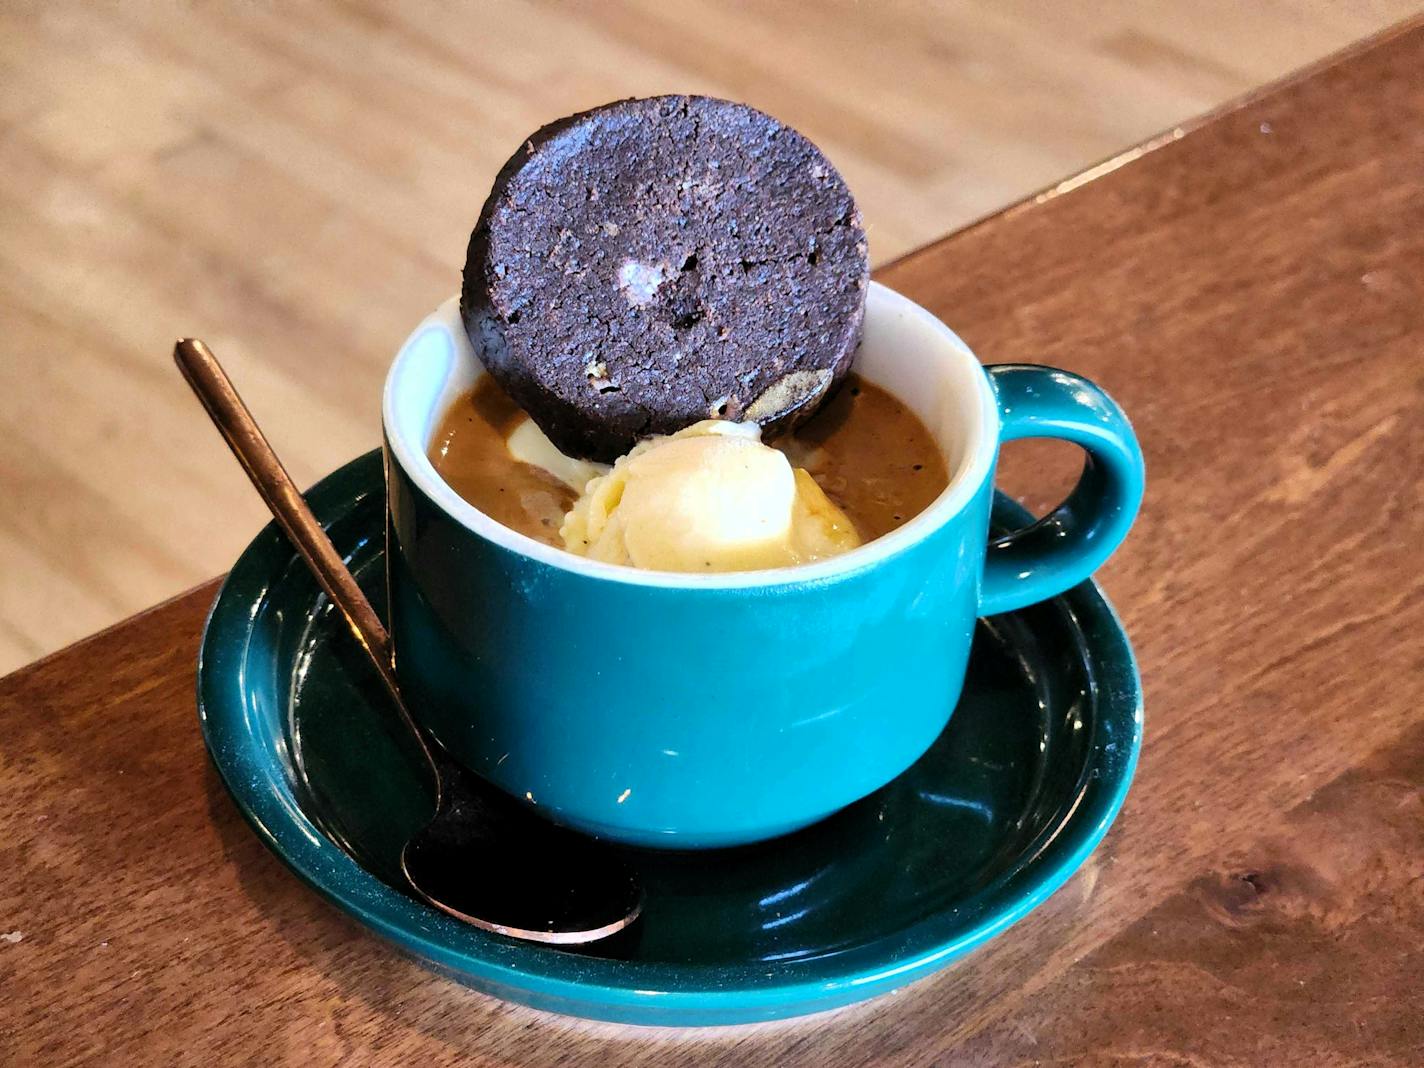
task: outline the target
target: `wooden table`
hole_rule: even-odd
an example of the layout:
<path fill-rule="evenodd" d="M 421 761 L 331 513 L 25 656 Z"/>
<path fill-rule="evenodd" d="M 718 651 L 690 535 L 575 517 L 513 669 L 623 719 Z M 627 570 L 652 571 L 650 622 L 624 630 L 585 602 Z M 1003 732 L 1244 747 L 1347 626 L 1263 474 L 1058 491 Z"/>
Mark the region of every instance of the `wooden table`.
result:
<path fill-rule="evenodd" d="M 660 1032 L 575 1022 L 496 1002 L 422 970 L 305 890 L 246 830 L 205 758 L 194 715 L 194 655 L 211 583 L 0 681 L 0 1064 L 175 1063 L 667 1064 L 675 1057 L 730 1065 L 1015 1063 L 1414 1064 L 1424 1062 L 1424 509 L 1424 32 L 1414 26 L 1051 190 L 884 269 L 880 277 L 946 317 L 986 359 L 1059 363 L 1102 381 L 1133 415 L 1148 458 L 1150 491 L 1135 535 L 1102 575 L 1141 654 L 1149 724 L 1138 779 L 1119 823 L 1083 871 L 1031 918 L 953 969 L 882 1001 L 803 1021 L 711 1032 Z M 1007 478 L 1044 498 L 1046 470 L 1063 477 L 1063 456 L 1016 451 Z"/>

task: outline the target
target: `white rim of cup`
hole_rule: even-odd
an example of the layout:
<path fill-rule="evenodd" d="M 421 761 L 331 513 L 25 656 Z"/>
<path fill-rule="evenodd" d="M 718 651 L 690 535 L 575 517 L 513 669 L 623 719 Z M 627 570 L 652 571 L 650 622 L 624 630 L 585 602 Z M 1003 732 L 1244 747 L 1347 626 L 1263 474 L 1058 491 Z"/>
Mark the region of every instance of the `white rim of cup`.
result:
<path fill-rule="evenodd" d="M 585 577 L 630 585 L 675 589 L 722 590 L 822 584 L 875 566 L 922 541 L 965 508 L 988 475 L 996 455 L 999 419 L 993 388 L 970 348 L 935 315 L 896 291 L 871 281 L 866 316 L 897 314 L 917 318 L 944 342 L 934 350 L 934 358 L 972 363 L 977 392 L 977 428 L 946 488 L 923 511 L 893 531 L 844 554 L 816 563 L 750 571 L 691 573 L 648 570 L 595 561 L 540 542 L 499 523 L 458 495 L 436 472 L 428 456 L 426 441 L 412 441 L 397 416 L 396 396 L 409 380 L 416 340 L 432 327 L 445 330 L 452 338 L 458 358 L 477 359 L 465 333 L 456 298 L 449 299 L 422 321 L 403 343 L 390 368 L 384 385 L 382 415 L 387 444 L 394 458 L 415 484 L 450 517 L 477 535 L 509 551 L 551 567 Z M 931 430 L 943 453 L 941 435 Z M 431 427 L 438 415 L 426 420 Z"/>

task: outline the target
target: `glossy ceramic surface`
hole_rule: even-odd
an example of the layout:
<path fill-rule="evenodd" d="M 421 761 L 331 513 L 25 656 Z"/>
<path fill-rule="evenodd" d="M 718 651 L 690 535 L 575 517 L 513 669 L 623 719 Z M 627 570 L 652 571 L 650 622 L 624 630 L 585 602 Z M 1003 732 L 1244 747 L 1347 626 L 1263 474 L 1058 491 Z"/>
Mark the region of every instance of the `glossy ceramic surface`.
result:
<path fill-rule="evenodd" d="M 1044 367 L 1015 365 L 984 369 L 945 324 L 903 296 L 872 285 L 856 370 L 914 407 L 941 446 L 953 476 L 943 495 L 905 526 L 842 557 L 805 567 L 725 575 L 660 574 L 588 561 L 518 535 L 476 511 L 436 476 L 425 452 L 432 422 L 481 370 L 453 305 L 432 314 L 401 350 L 387 382 L 384 413 L 391 520 L 389 573 L 392 629 L 398 675 L 416 716 L 458 759 L 507 790 L 585 832 L 644 847 L 707 848 L 750 843 L 809 825 L 876 790 L 913 764 L 941 733 L 960 693 L 977 617 L 1051 597 L 1091 574 L 1124 538 L 1142 494 L 1142 459 L 1128 421 L 1101 389 L 1076 376 Z M 1085 447 L 1089 460 L 1079 487 L 1057 513 L 995 546 L 986 571 L 994 467 L 1000 440 L 1027 436 L 1063 437 Z"/>
<path fill-rule="evenodd" d="M 270 527 L 242 554 L 219 596 L 206 632 L 199 673 L 200 714 L 207 744 L 225 783 L 259 837 L 305 881 L 361 922 L 434 966 L 494 995 L 565 1013 L 645 1024 L 716 1024 L 768 1019 L 827 1009 L 896 989 L 935 970 L 1003 930 L 1057 888 L 1097 844 L 1119 809 L 1135 764 L 1141 736 L 1140 690 L 1132 653 L 1113 613 L 1091 582 L 1035 607 L 978 624 L 963 695 L 949 725 L 914 766 L 887 786 L 821 823 L 770 843 L 714 852 L 628 851 L 648 891 L 644 916 L 627 935 L 576 953 L 520 944 L 460 924 L 415 900 L 402 885 L 396 860 L 405 837 L 429 816 L 420 765 L 381 701 L 371 670 L 281 536 Z M 379 455 L 372 453 L 339 470 L 310 492 L 312 506 L 379 607 L 383 595 L 383 498 Z M 995 512 L 1012 527 L 1024 517 L 1001 500 Z"/>

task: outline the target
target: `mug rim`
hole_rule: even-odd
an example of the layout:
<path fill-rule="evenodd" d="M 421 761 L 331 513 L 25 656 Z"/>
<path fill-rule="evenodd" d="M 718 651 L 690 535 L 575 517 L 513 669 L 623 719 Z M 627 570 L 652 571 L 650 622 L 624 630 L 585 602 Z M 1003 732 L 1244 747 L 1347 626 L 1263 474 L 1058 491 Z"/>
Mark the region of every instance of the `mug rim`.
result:
<path fill-rule="evenodd" d="M 451 334 L 456 346 L 470 347 L 456 297 L 452 297 L 423 319 L 403 342 L 388 371 L 383 389 L 382 420 L 387 450 L 409 479 L 450 518 L 481 538 L 509 552 L 574 575 L 625 585 L 688 590 L 736 590 L 821 584 L 878 566 L 925 540 L 961 513 L 982 487 L 992 469 L 997 450 L 999 417 L 993 386 L 969 346 L 937 316 L 904 295 L 872 279 L 867 294 L 866 319 L 899 311 L 923 322 L 944 343 L 935 349 L 936 358 L 972 362 L 978 412 L 977 434 L 966 441 L 966 455 L 942 492 L 920 513 L 901 526 L 846 553 L 814 563 L 755 570 L 709 573 L 651 570 L 593 560 L 538 541 L 501 524 L 461 497 L 434 469 L 423 442 L 412 442 L 403 431 L 396 412 L 397 395 L 409 378 L 408 367 L 417 340 L 433 327 Z"/>

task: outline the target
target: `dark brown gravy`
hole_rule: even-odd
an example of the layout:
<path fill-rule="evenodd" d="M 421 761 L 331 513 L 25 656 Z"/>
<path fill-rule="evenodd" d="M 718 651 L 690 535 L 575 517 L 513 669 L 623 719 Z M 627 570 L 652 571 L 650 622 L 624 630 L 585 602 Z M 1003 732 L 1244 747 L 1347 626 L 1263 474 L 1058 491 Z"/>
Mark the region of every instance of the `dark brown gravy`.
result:
<path fill-rule="evenodd" d="M 791 436 L 770 442 L 786 454 L 794 467 L 804 467 L 852 521 L 864 542 L 882 536 L 920 513 L 949 482 L 945 462 L 933 437 L 914 413 L 888 392 L 852 374 L 825 407 Z M 558 528 L 577 495 L 565 484 L 539 468 L 514 460 L 504 442 L 524 414 L 488 376 L 482 376 L 471 391 L 454 402 L 443 417 L 430 446 L 430 458 L 437 472 L 464 499 L 501 524 L 553 546 L 562 547 Z"/>

